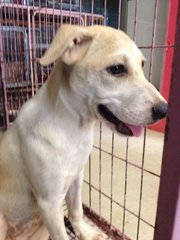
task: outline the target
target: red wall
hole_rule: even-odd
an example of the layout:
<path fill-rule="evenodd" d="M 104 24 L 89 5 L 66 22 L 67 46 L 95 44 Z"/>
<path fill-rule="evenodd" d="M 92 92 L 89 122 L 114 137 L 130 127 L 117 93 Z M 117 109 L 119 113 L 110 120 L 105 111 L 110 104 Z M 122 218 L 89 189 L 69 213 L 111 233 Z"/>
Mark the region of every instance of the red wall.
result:
<path fill-rule="evenodd" d="M 168 101 L 169 95 L 170 85 L 172 69 L 172 65 L 174 52 L 174 48 L 170 46 L 174 46 L 175 38 L 176 27 L 176 23 L 178 4 L 178 0 L 170 0 L 169 6 L 168 21 L 168 25 L 166 37 L 166 41 L 165 46 L 169 46 L 170 47 L 165 49 L 164 60 L 164 68 L 163 72 L 162 81 L 161 93 L 166 100 Z M 166 123 L 166 120 L 164 119 L 153 125 L 148 128 L 161 132 L 164 132 Z"/>

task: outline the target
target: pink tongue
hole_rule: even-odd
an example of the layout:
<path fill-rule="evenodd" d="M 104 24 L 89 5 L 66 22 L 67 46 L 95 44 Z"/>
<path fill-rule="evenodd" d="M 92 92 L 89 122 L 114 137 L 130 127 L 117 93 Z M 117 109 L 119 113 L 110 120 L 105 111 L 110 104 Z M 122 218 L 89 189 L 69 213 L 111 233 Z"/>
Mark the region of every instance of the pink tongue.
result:
<path fill-rule="evenodd" d="M 139 137 L 141 135 L 143 127 L 139 126 L 135 126 L 127 124 L 126 124 L 131 130 L 134 136 Z"/>

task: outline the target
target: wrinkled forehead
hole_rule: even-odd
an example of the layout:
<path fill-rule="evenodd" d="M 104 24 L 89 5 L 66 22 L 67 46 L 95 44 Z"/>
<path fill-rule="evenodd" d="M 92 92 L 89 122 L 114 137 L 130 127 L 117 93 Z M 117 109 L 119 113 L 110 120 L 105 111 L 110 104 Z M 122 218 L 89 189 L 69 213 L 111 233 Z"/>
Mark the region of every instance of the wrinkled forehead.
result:
<path fill-rule="evenodd" d="M 136 64 L 140 63 L 141 65 L 142 61 L 145 61 L 145 58 L 142 53 L 138 48 L 132 41 L 130 44 L 127 44 L 125 43 L 121 45 L 119 44 L 113 48 L 111 52 L 109 52 L 109 57 L 113 58 L 111 59 L 116 59 L 117 63 L 129 63 L 127 62 L 138 63 Z"/>

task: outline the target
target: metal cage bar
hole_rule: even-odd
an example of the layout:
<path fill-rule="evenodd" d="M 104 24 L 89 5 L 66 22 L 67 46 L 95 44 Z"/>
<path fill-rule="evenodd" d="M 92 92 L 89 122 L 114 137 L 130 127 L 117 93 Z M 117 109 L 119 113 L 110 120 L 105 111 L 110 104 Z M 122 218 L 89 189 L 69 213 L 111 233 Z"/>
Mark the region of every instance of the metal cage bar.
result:
<path fill-rule="evenodd" d="M 180 179 L 180 80 L 179 82 L 180 70 L 179 64 L 180 58 L 180 19 L 180 4 L 179 2 L 178 10 L 178 14 L 176 26 L 176 37 L 175 44 L 174 59 L 172 69 L 172 73 L 171 86 L 169 100 L 169 108 L 167 122 L 165 138 L 165 144 L 164 148 L 162 169 L 158 204 L 156 225 L 155 232 L 154 240 L 179 240 L 180 238 Z"/>

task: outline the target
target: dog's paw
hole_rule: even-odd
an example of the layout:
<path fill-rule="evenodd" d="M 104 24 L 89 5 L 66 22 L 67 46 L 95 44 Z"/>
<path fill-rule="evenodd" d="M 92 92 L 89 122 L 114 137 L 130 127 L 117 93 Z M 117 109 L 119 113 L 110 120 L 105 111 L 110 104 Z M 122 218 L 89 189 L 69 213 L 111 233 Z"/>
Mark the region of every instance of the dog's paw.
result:
<path fill-rule="evenodd" d="M 105 239 L 101 233 L 100 233 L 95 229 L 83 220 L 79 221 L 81 222 L 73 222 L 73 228 L 77 237 L 79 237 L 80 240 L 105 240 Z"/>
<path fill-rule="evenodd" d="M 105 239 L 102 234 L 98 233 L 96 233 L 92 239 L 93 240 L 105 240 Z"/>
<path fill-rule="evenodd" d="M 80 239 L 83 240 L 105 240 L 105 239 L 102 234 L 98 233 L 99 232 L 92 231 L 91 234 L 87 234 L 87 233 L 80 236 Z"/>

